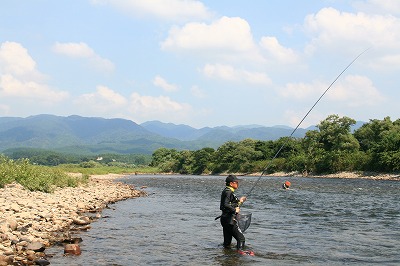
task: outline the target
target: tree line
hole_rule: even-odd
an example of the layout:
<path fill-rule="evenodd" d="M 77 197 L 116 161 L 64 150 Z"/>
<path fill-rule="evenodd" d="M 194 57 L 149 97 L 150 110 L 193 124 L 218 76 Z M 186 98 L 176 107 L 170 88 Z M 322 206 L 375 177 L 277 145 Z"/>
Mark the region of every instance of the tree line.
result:
<path fill-rule="evenodd" d="M 28 159 L 33 165 L 56 166 L 62 164 L 77 164 L 83 167 L 90 167 L 95 164 L 99 164 L 111 166 L 127 167 L 136 166 L 148 165 L 152 159 L 150 155 L 136 154 L 116 154 L 108 153 L 96 155 L 83 155 L 67 154 L 48 150 L 32 148 L 17 148 L 13 149 L 9 149 L 3 152 L 8 158 L 16 160 L 21 159 Z"/>
<path fill-rule="evenodd" d="M 163 172 L 170 172 L 184 174 L 216 174 L 228 172 L 233 173 L 254 173 L 263 171 L 268 164 L 267 173 L 296 171 L 301 173 L 314 174 L 323 174 L 350 171 L 395 172 L 400 170 L 400 118 L 392 122 L 389 116 L 381 120 L 373 119 L 351 133 L 351 126 L 357 122 L 353 119 L 345 116 L 331 115 L 318 124 L 316 130 L 311 130 L 306 133 L 304 138 L 297 138 L 283 137 L 275 141 L 265 141 L 250 139 L 246 139 L 238 142 L 228 141 L 216 149 L 212 148 L 203 148 L 195 151 L 160 148 L 153 153 L 150 166 L 157 167 Z M 282 148 L 275 159 L 271 160 L 281 147 Z"/>

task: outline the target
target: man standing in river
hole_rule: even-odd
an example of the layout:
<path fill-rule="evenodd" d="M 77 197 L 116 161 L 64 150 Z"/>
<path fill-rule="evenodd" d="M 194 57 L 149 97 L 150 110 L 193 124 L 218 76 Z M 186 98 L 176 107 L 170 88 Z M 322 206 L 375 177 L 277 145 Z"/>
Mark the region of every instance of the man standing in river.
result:
<path fill-rule="evenodd" d="M 226 186 L 221 195 L 220 210 L 222 211 L 221 220 L 221 224 L 223 228 L 224 244 L 223 244 L 225 248 L 229 248 L 231 244 L 233 236 L 237 241 L 237 247 L 239 253 L 244 249 L 245 242 L 245 238 L 242 232 L 239 227 L 236 219 L 236 215 L 241 211 L 239 207 L 246 199 L 246 197 L 237 198 L 237 197 L 234 193 L 235 190 L 238 189 L 239 183 L 239 179 L 234 175 L 230 175 L 225 179 Z"/>

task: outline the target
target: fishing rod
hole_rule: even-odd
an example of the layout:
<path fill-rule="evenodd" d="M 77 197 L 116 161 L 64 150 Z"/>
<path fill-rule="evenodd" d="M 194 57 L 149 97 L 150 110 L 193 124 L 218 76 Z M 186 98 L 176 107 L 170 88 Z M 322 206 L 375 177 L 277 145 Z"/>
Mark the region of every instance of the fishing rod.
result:
<path fill-rule="evenodd" d="M 313 105 L 305 115 L 294 129 L 290 135 L 289 138 L 290 139 L 299 127 L 309 114 L 322 98 L 328 91 L 332 86 L 348 68 L 363 54 L 368 50 L 371 48 L 368 48 L 362 52 L 353 59 L 343 70 L 334 80 L 323 93 Z M 256 186 L 261 179 L 264 174 L 268 170 L 271 165 L 273 160 L 276 159 L 276 158 L 287 143 L 288 142 L 284 142 L 280 147 L 273 157 L 266 166 L 261 173 L 259 177 L 249 191 L 246 196 L 247 197 L 249 196 Z"/>

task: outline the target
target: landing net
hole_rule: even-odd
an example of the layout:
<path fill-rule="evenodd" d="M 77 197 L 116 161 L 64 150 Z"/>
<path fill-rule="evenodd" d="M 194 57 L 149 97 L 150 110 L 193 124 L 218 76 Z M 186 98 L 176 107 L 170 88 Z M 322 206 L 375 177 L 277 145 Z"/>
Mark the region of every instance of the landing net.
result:
<path fill-rule="evenodd" d="M 242 212 L 242 211 L 238 214 L 237 214 L 236 218 L 238 222 L 238 225 L 241 231 L 244 232 L 245 232 L 250 225 L 251 223 L 251 219 L 252 213 L 248 212 Z"/>

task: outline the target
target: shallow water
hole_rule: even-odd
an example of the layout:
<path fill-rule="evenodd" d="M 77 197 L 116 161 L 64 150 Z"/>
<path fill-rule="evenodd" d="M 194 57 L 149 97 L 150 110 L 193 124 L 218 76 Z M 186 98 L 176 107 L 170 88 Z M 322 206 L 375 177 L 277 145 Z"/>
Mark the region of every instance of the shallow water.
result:
<path fill-rule="evenodd" d="M 81 245 L 82 255 L 75 257 L 64 257 L 62 247 L 55 247 L 45 251 L 54 257 L 50 259 L 51 265 L 366 265 L 400 265 L 400 203 L 400 182 L 353 179 L 330 179 L 263 177 L 241 210 L 253 212 L 251 225 L 245 233 L 247 247 L 255 252 L 256 256 L 239 256 L 232 250 L 222 249 L 222 227 L 214 218 L 220 214 L 219 209 L 220 193 L 224 186 L 224 177 L 208 176 L 139 176 L 124 177 L 121 181 L 138 186 L 147 186 L 148 197 L 132 199 L 116 203 L 103 211 L 103 218 L 93 223 L 91 230 L 79 234 L 83 239 Z M 258 177 L 244 177 L 236 194 L 240 197 L 249 190 Z M 281 190 L 281 184 L 286 180 L 292 181 L 291 190 Z"/>

